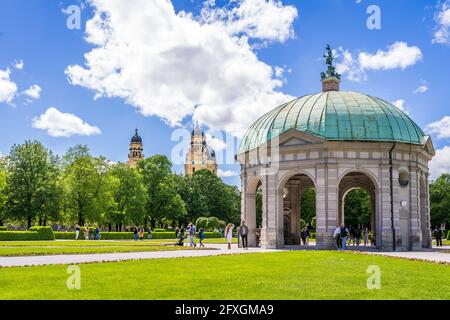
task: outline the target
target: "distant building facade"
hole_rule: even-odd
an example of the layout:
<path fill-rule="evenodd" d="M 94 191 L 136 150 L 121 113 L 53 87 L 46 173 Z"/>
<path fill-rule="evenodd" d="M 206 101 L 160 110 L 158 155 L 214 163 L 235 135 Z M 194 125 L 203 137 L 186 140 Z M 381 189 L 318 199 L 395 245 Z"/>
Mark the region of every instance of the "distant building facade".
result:
<path fill-rule="evenodd" d="M 185 169 L 185 175 L 192 175 L 196 171 L 200 170 L 205 169 L 217 174 L 217 166 L 215 152 L 206 142 L 206 138 L 204 132 L 202 131 L 197 123 L 191 134 L 191 143 L 190 147 L 186 156 Z"/>
<path fill-rule="evenodd" d="M 128 162 L 127 162 L 130 167 L 136 167 L 138 162 L 139 161 L 143 159 L 144 159 L 143 148 L 142 138 L 138 135 L 138 131 L 136 128 L 134 136 L 131 139 L 128 158 Z"/>

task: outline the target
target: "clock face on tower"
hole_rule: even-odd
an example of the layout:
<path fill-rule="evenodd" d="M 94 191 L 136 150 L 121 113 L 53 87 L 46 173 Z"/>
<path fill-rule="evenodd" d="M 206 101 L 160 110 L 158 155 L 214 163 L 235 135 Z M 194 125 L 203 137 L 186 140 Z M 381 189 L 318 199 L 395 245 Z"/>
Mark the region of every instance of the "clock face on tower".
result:
<path fill-rule="evenodd" d="M 194 146 L 194 152 L 199 153 L 203 152 L 202 151 L 202 147 L 201 144 L 197 143 L 195 143 Z"/>

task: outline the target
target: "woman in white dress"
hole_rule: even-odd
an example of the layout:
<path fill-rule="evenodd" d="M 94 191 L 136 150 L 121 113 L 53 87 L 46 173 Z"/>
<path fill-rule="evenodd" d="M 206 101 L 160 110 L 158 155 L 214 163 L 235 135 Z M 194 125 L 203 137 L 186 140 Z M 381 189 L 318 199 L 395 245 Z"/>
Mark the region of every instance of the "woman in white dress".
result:
<path fill-rule="evenodd" d="M 228 249 L 231 250 L 231 246 L 233 237 L 233 229 L 235 226 L 234 224 L 230 223 L 226 226 L 224 234 L 226 239 L 227 239 Z"/>

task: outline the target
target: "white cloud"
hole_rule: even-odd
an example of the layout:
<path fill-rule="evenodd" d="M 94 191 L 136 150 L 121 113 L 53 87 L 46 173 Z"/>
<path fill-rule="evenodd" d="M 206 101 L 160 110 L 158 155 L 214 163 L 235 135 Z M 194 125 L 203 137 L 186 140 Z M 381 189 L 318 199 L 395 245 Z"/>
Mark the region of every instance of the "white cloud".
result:
<path fill-rule="evenodd" d="M 282 2 L 277 0 L 242 0 L 238 1 L 230 1 L 227 7 L 219 8 L 214 7 L 215 1 L 204 7 L 201 14 L 201 22 L 216 25 L 220 25 L 231 35 L 244 35 L 250 38 L 271 42 L 275 41 L 284 42 L 294 36 L 294 32 L 292 24 L 298 15 L 297 9 L 293 6 L 283 6 Z"/>
<path fill-rule="evenodd" d="M 230 177 L 237 176 L 240 175 L 236 172 L 231 170 L 224 170 L 218 169 L 217 173 L 219 177 Z"/>
<path fill-rule="evenodd" d="M 38 99 L 40 98 L 40 94 L 42 90 L 38 85 L 33 85 L 23 92 L 25 95 L 32 99 Z"/>
<path fill-rule="evenodd" d="M 359 82 L 367 80 L 366 70 L 370 70 L 375 71 L 395 69 L 404 69 L 415 64 L 422 59 L 423 55 L 419 47 L 413 46 L 408 46 L 408 43 L 398 41 L 387 47 L 387 51 L 378 50 L 375 54 L 364 52 L 360 52 L 357 56 L 357 58 L 348 50 L 341 47 L 334 52 L 336 57 L 336 71 L 344 76 L 349 80 Z"/>
<path fill-rule="evenodd" d="M 280 1 L 251 0 L 233 1 L 221 9 L 205 7 L 200 18 L 185 12 L 176 13 L 170 1 L 124 0 L 90 0 L 95 16 L 86 23 L 86 40 L 95 47 L 85 55 L 85 66 L 71 65 L 65 70 L 70 83 L 93 90 L 97 97 L 119 97 L 138 109 L 144 116 L 158 116 L 172 125 L 179 125 L 185 117 L 192 115 L 201 122 L 214 129 L 226 130 L 240 137 L 254 119 L 276 106 L 293 98 L 279 91 L 283 82 L 276 77 L 274 68 L 258 59 L 249 40 L 282 42 L 292 36 L 292 22 L 296 15 L 296 8 L 289 6 L 283 6 Z"/>
<path fill-rule="evenodd" d="M 7 70 L 1 70 L 0 68 L 0 103 L 8 103 L 12 102 L 12 101 L 16 95 L 17 91 L 17 84 L 10 79 L 10 73 L 11 73 L 9 68 L 5 69 Z"/>
<path fill-rule="evenodd" d="M 428 86 L 424 84 L 424 85 L 419 86 L 418 88 L 413 91 L 413 93 L 423 93 L 427 92 L 429 88 L 428 87 Z"/>
<path fill-rule="evenodd" d="M 206 137 L 207 143 L 216 153 L 223 150 L 227 147 L 226 143 L 221 139 L 210 135 L 209 133 L 206 133 Z"/>
<path fill-rule="evenodd" d="M 333 53 L 339 62 L 336 63 L 336 71 L 341 74 L 346 76 L 347 80 L 359 82 L 367 79 L 365 72 L 361 68 L 357 60 L 354 59 L 350 51 L 346 50 L 339 46 L 339 49 Z"/>
<path fill-rule="evenodd" d="M 437 179 L 438 177 L 444 173 L 450 173 L 450 146 L 444 146 L 443 148 L 439 149 L 436 150 L 436 154 L 430 162 L 429 164 L 429 168 L 431 177 L 429 177 L 433 180 Z"/>
<path fill-rule="evenodd" d="M 23 70 L 24 68 L 24 61 L 22 60 L 16 60 L 14 64 L 14 68 L 18 70 Z"/>
<path fill-rule="evenodd" d="M 46 112 L 38 117 L 33 118 L 32 123 L 32 127 L 39 129 L 46 130 L 49 135 L 53 137 L 70 137 L 75 135 L 88 136 L 102 133 L 97 126 L 92 126 L 85 122 L 74 114 L 66 113 L 61 112 L 55 108 L 49 108 Z"/>
<path fill-rule="evenodd" d="M 362 68 L 366 70 L 386 70 L 399 68 L 403 70 L 408 67 L 413 65 L 422 59 L 423 55 L 419 47 L 413 46 L 409 47 L 407 43 L 398 41 L 389 46 L 387 51 L 379 50 L 374 54 L 363 52 L 359 53 L 359 62 Z"/>
<path fill-rule="evenodd" d="M 445 44 L 450 45 L 450 1 L 447 1 L 441 5 L 439 10 L 435 16 L 436 26 L 434 35 L 432 43 Z"/>
<path fill-rule="evenodd" d="M 430 134 L 436 134 L 437 138 L 440 139 L 450 138 L 450 116 L 445 116 L 440 120 L 427 125 L 424 129 Z M 448 160 L 450 163 L 450 158 Z"/>
<path fill-rule="evenodd" d="M 404 111 L 405 111 L 405 106 L 404 108 L 405 101 L 403 99 L 399 99 L 399 100 L 394 101 L 391 103 L 399 109 L 399 110 Z"/>

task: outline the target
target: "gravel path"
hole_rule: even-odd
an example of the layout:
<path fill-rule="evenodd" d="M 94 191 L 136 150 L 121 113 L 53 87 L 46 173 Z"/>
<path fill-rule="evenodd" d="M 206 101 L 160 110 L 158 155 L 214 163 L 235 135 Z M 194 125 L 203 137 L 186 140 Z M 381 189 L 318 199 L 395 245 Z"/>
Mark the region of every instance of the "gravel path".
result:
<path fill-rule="evenodd" d="M 289 247 L 285 250 L 275 249 L 250 248 L 245 251 L 234 244 L 232 250 L 228 250 L 224 244 L 210 244 L 206 246 L 213 250 L 188 250 L 166 251 L 139 252 L 121 253 L 89 254 L 53 255 L 41 256 L 0 257 L 0 267 L 16 267 L 63 264 L 73 264 L 103 262 L 109 262 L 146 259 L 172 258 L 214 256 L 234 254 L 257 253 L 278 252 L 292 250 L 296 250 L 313 249 L 311 248 L 299 248 Z M 444 263 L 450 263 L 449 246 L 445 246 L 440 250 L 421 252 L 384 252 L 368 251 L 364 254 L 369 254 L 428 261 Z"/>
<path fill-rule="evenodd" d="M 282 250 L 272 250 L 256 248 L 251 248 L 245 251 L 234 245 L 232 250 L 227 250 L 226 245 L 216 244 L 211 244 L 206 247 L 213 250 L 187 250 L 165 251 L 140 252 L 120 253 L 90 254 L 49 255 L 45 256 L 29 256 L 7 257 L 0 257 L 0 267 L 14 267 L 33 266 L 44 265 L 67 264 L 74 264 L 100 262 L 110 262 L 130 260 L 169 258 L 195 257 L 250 253 L 263 252 L 278 252 Z"/>

